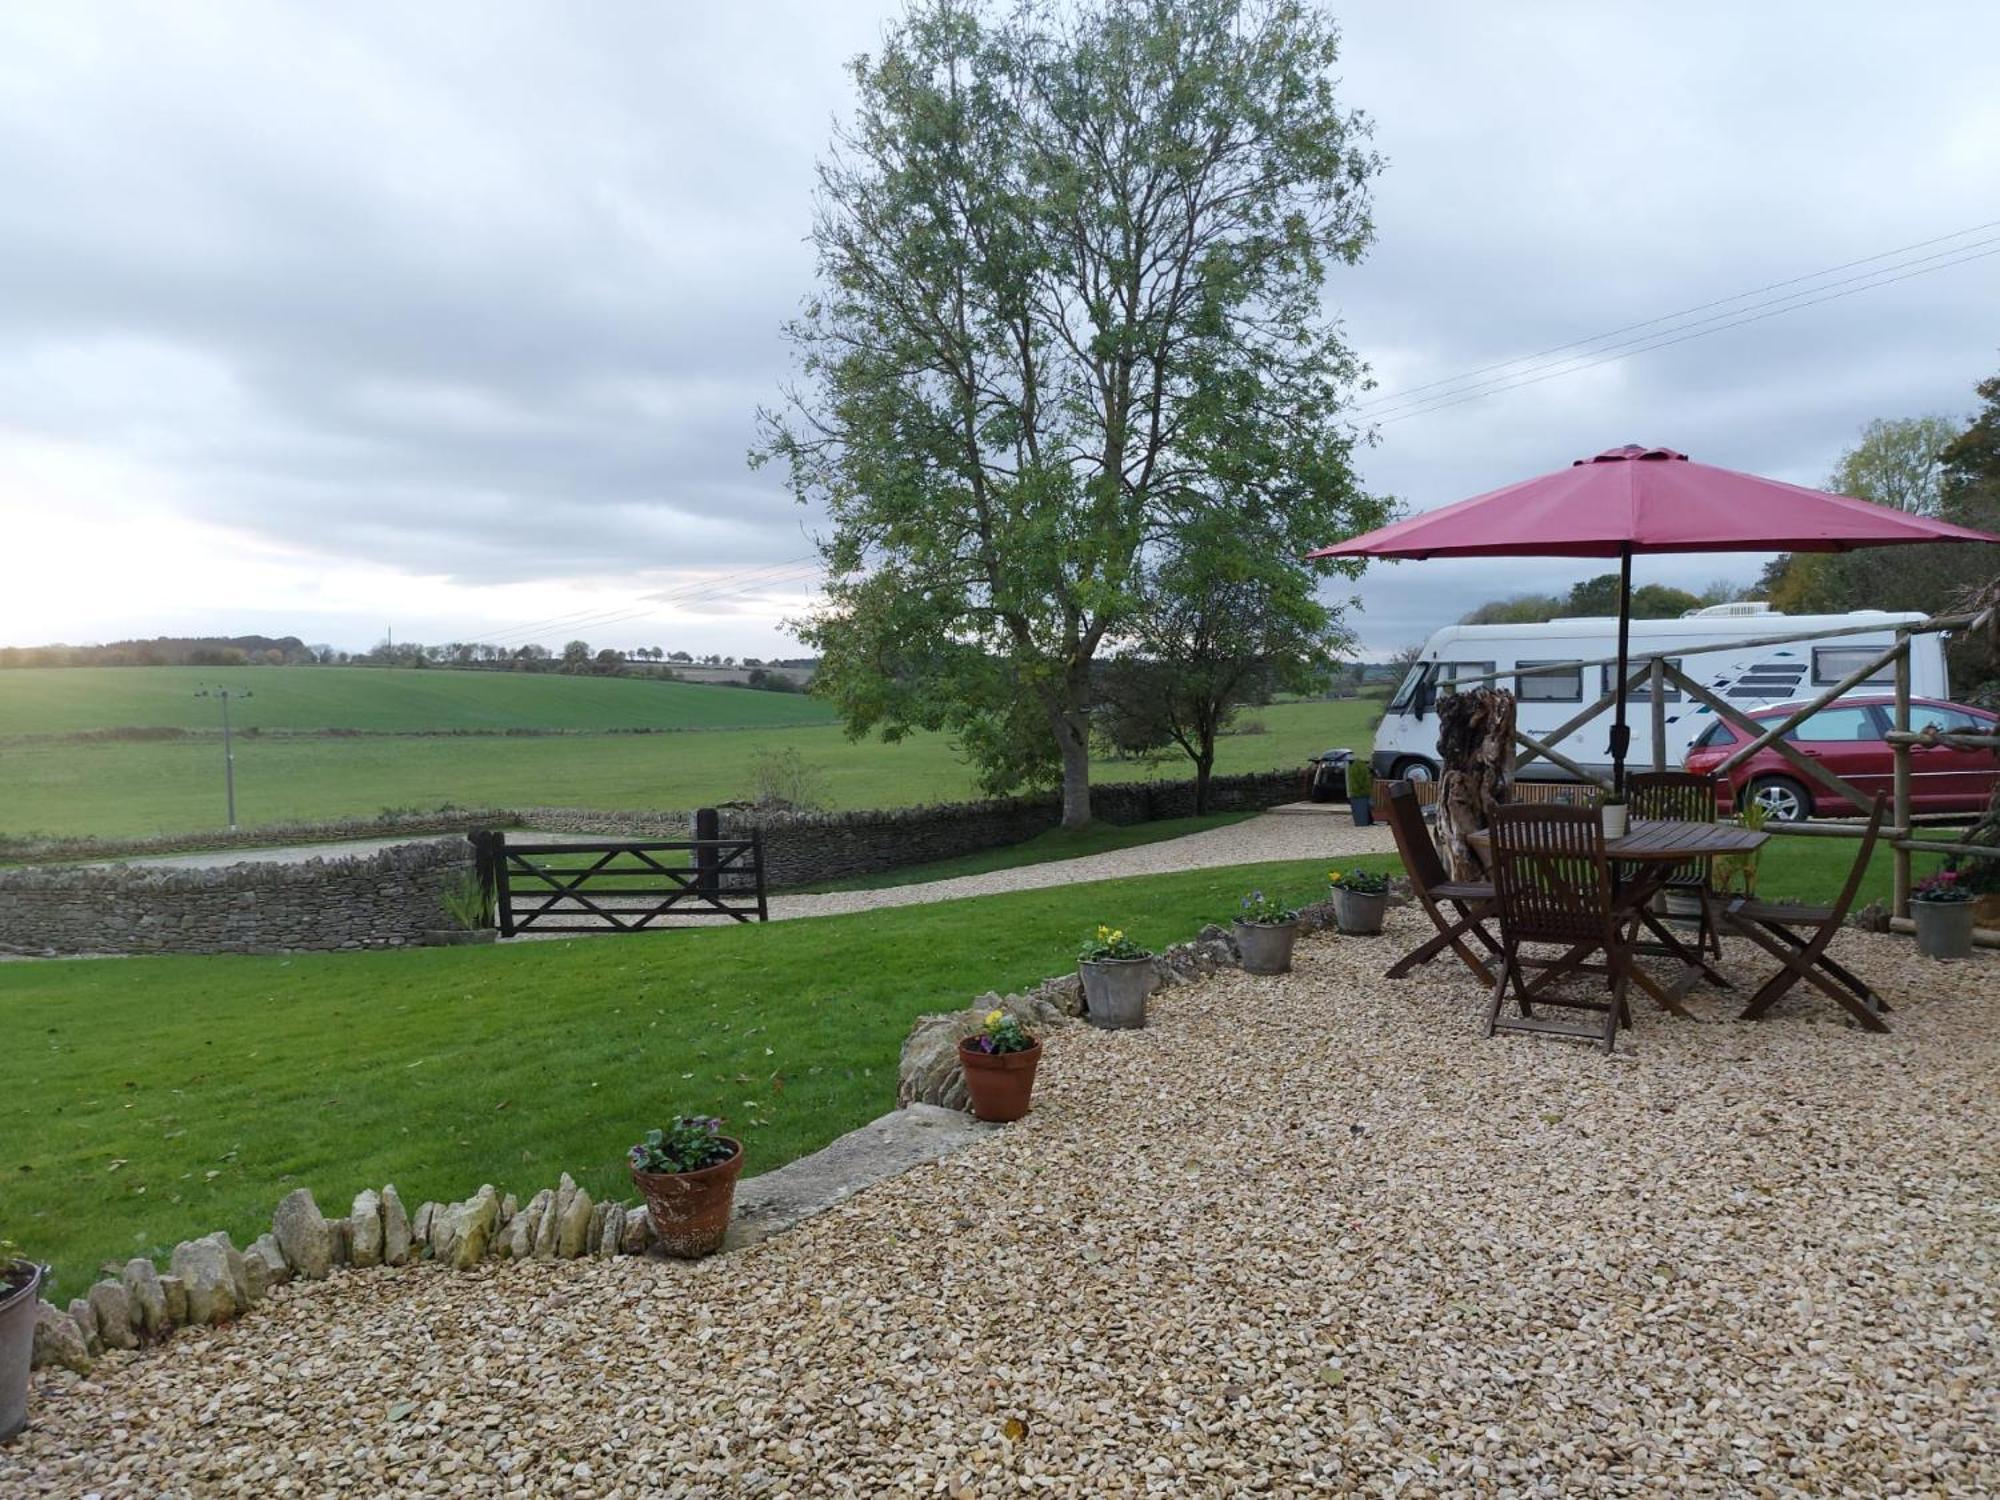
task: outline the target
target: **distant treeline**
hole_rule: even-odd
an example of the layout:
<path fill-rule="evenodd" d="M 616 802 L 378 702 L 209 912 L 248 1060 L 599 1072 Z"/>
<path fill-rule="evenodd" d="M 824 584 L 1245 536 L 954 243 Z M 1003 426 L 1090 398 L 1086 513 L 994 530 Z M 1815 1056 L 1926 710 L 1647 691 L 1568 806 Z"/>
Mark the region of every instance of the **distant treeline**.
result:
<path fill-rule="evenodd" d="M 323 653 L 332 654 L 330 648 L 308 646 L 295 636 L 276 638 L 258 635 L 230 637 L 157 637 L 150 640 L 126 640 L 83 646 L 56 644 L 33 647 L 0 647 L 0 668 L 28 668 L 108 666 L 229 666 L 307 664 L 320 661 Z"/>
<path fill-rule="evenodd" d="M 365 667 L 432 668 L 680 680 L 690 674 L 714 685 L 800 693 L 818 662 L 812 658 L 774 660 L 713 654 L 702 656 L 655 647 L 621 651 L 609 647 L 595 650 L 582 640 L 569 641 L 559 654 L 534 643 L 510 648 L 475 642 L 429 643 L 384 641 L 365 653 L 350 653 L 325 645 L 308 645 L 296 637 L 243 636 L 224 638 L 158 638 L 84 646 L 0 647 L 0 669 L 63 667 L 331 665 Z"/>

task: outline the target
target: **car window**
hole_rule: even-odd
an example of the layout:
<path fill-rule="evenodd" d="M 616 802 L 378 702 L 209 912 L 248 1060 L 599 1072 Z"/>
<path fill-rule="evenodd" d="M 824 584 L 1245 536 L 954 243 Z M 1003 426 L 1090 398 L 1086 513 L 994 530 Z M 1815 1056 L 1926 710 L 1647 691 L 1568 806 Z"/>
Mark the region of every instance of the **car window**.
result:
<path fill-rule="evenodd" d="M 1870 711 L 1863 707 L 1837 707 L 1822 711 L 1810 717 L 1797 729 L 1785 736 L 1788 741 L 1849 742 L 1879 740 L 1880 735 Z"/>
<path fill-rule="evenodd" d="M 1716 748 L 1736 743 L 1738 738 L 1727 722 L 1718 721 L 1707 729 L 1697 740 L 1694 747 L 1698 749 Z"/>
<path fill-rule="evenodd" d="M 1935 705 L 1913 704 L 1910 711 L 1911 731 L 1918 732 L 1934 727 L 1941 731 L 1977 731 L 1983 727 L 1975 716 L 1967 712 Z"/>

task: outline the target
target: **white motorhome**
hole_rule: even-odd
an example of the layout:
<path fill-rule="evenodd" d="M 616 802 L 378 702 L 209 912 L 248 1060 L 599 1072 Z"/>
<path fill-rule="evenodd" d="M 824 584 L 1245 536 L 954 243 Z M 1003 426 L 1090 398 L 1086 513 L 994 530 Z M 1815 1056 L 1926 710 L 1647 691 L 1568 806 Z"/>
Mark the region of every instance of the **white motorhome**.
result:
<path fill-rule="evenodd" d="M 1547 674 L 1513 675 L 1523 668 L 1612 657 L 1616 649 L 1616 619 L 1589 617 L 1516 625 L 1452 625 L 1436 632 L 1394 693 L 1376 735 L 1370 768 L 1377 778 L 1427 780 L 1438 774 L 1436 698 L 1461 680 L 1499 673 L 1494 683 L 1516 693 L 1518 729 L 1543 739 L 1611 689 L 1615 669 L 1609 664 Z M 1715 606 L 1675 619 L 1633 620 L 1628 654 L 1635 666 L 1646 655 L 1663 654 L 1691 678 L 1746 710 L 1816 696 L 1895 643 L 1896 627 L 1921 622 L 1923 615 L 1869 610 L 1837 615 L 1789 616 L 1756 604 Z M 1695 739 L 1717 720 L 1712 711 L 1669 686 L 1666 695 L 1667 762 L 1677 768 Z M 1931 633 L 1911 637 L 1911 692 L 1918 697 L 1949 697 L 1941 636 Z M 1556 746 L 1568 758 L 1595 772 L 1609 772 L 1612 713 L 1609 708 Z M 1639 683 L 1627 699 L 1627 718 L 1632 727 L 1630 766 L 1650 766 L 1652 713 L 1648 683 Z M 1569 780 L 1569 773 L 1540 757 L 1520 768 L 1523 779 Z M 1893 681 L 1893 669 L 1888 666 L 1851 691 L 1879 695 Z M 1806 638 L 1779 645 L 1740 645 L 1787 634 Z"/>

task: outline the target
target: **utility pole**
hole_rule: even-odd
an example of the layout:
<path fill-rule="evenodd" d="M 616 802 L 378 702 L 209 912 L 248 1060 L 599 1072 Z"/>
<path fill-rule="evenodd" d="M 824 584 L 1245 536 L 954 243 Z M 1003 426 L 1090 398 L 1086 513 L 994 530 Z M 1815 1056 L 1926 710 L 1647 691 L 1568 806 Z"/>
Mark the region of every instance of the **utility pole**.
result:
<path fill-rule="evenodd" d="M 233 744 L 229 708 L 230 698 L 247 699 L 254 695 L 246 690 L 234 693 L 225 687 L 211 691 L 206 689 L 197 691 L 196 698 L 216 698 L 220 700 L 225 753 L 225 778 L 227 809 L 227 825 L 230 832 L 238 831 L 234 795 Z"/>

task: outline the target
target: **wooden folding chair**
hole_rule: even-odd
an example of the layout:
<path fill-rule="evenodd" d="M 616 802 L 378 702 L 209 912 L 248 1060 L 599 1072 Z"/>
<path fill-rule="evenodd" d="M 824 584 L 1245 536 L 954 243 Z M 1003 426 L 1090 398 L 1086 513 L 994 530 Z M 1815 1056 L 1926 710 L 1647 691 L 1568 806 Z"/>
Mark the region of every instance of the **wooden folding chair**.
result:
<path fill-rule="evenodd" d="M 1396 781 L 1387 785 L 1386 816 L 1415 897 L 1438 930 L 1435 935 L 1398 960 L 1386 971 L 1385 978 L 1401 978 L 1448 950 L 1454 952 L 1480 982 L 1491 987 L 1496 977 L 1466 942 L 1468 936 L 1496 957 L 1503 950 L 1482 924 L 1494 914 L 1495 892 L 1491 883 L 1451 881 L 1423 820 L 1418 796 L 1409 781 Z"/>
<path fill-rule="evenodd" d="M 1634 820 L 1715 823 L 1718 815 L 1717 785 L 1713 778 L 1688 772 L 1668 771 L 1631 774 L 1626 783 L 1630 814 Z M 1711 886 L 1711 861 L 1698 858 L 1670 870 L 1662 883 L 1663 890 L 1696 896 L 1700 907 L 1695 952 L 1721 957 L 1716 895 Z"/>
<path fill-rule="evenodd" d="M 1629 927 L 1633 919 L 1615 906 L 1612 872 L 1605 851 L 1600 814 L 1595 809 L 1508 805 L 1495 810 L 1489 832 L 1504 968 L 1491 993 L 1485 1031 L 1489 1037 L 1497 1030 L 1528 1031 L 1598 1042 L 1605 1052 L 1612 1051 L 1618 1026 L 1631 1024 L 1625 996 L 1636 971 L 1620 922 Z M 1612 988 L 1608 1001 L 1561 997 L 1551 993 L 1555 983 L 1572 973 L 1609 974 Z M 1584 1028 L 1537 1017 L 1536 1003 L 1601 1013 L 1601 1021 Z M 1557 944 L 1565 950 L 1529 982 L 1524 972 L 1536 963 L 1520 954 L 1523 943 Z M 1504 997 L 1511 986 L 1520 1014 L 1502 1017 Z M 1602 964 L 1589 962 L 1602 953 Z"/>
<path fill-rule="evenodd" d="M 1752 940 L 1784 965 L 1750 999 L 1739 1019 L 1758 1020 L 1800 980 L 1805 980 L 1840 1005 L 1864 1029 L 1878 1033 L 1891 1030 L 1882 1016 L 1893 1008 L 1862 979 L 1825 952 L 1833 937 L 1839 932 L 1867 870 L 1885 816 L 1887 801 L 1878 793 L 1857 857 L 1833 906 L 1811 907 L 1742 898 L 1729 902 L 1721 917 L 1730 932 Z"/>

